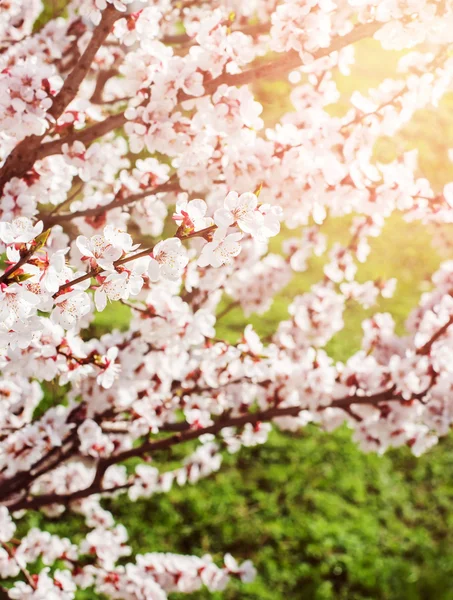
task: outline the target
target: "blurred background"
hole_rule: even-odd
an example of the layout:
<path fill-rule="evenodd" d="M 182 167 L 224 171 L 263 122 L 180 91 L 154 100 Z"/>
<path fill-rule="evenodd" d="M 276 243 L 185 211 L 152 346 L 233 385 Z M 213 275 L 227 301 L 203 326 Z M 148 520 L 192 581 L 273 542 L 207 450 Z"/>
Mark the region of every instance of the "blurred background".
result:
<path fill-rule="evenodd" d="M 237 559 L 252 559 L 259 574 L 253 585 L 232 584 L 223 594 L 195 593 L 194 598 L 261 600 L 300 599 L 396 600 L 453 599 L 453 437 L 447 437 L 418 460 L 405 448 L 380 456 L 362 453 L 351 440 L 347 427 L 329 435 L 310 425 L 296 434 L 272 432 L 269 442 L 261 447 L 242 449 L 238 455 L 227 457 L 221 471 L 191 487 L 174 488 L 170 493 L 132 504 L 125 496 L 105 503 L 128 529 L 134 552 L 165 551 L 200 555 L 208 553 L 220 560 L 224 553 L 231 552 Z M 397 214 L 388 221 L 382 236 L 371 240 L 372 251 L 368 262 L 360 267 L 358 280 L 398 277 L 397 290 L 393 299 L 381 301 L 375 311 L 392 313 L 402 334 L 404 323 L 441 261 L 453 255 L 448 243 L 448 228 L 430 229 L 415 223 L 408 224 Z M 428 177 L 437 189 L 453 178 L 453 165 L 448 158 L 448 150 L 453 147 L 453 95 L 445 97 L 438 108 L 421 111 L 397 138 L 379 141 L 375 155 L 384 162 L 405 150 L 419 149 L 420 175 Z M 218 323 L 218 336 L 235 342 L 249 321 L 261 335 L 273 333 L 281 319 L 287 318 L 287 307 L 293 297 L 304 292 L 321 277 L 323 258 L 312 260 L 307 272 L 296 275 L 266 314 L 246 319 L 239 308 L 232 309 Z M 342 100 L 331 109 L 336 115 L 346 111 L 350 94 L 356 89 L 364 92 L 395 75 L 398 53 L 384 52 L 373 39 L 356 44 L 356 62 L 350 77 L 337 77 Z M 368 313 L 354 304 L 346 311 L 346 328 L 329 343 L 327 350 L 334 359 L 343 361 L 360 346 L 362 320 Z M 290 85 L 285 81 L 268 81 L 255 85 L 256 98 L 263 104 L 266 124 L 273 125 L 283 113 L 292 109 L 289 100 Z M 90 333 L 98 335 L 110 330 L 113 322 L 120 329 L 128 326 L 129 308 L 114 303 L 98 316 Z M 57 521 L 47 520 L 46 529 L 60 535 L 82 535 L 86 529 L 82 518 L 62 516 Z M 349 219 L 328 222 L 325 227 L 330 243 L 348 240 Z M 29 514 L 23 529 L 46 520 L 39 514 Z M 175 453 L 159 457 L 170 466 L 179 457 Z M 47 20 L 55 3 L 49 0 L 41 21 Z M 271 245 L 278 252 L 284 233 Z M 81 599 L 94 598 L 93 593 L 79 595 Z M 231 303 L 226 297 L 219 312 Z"/>

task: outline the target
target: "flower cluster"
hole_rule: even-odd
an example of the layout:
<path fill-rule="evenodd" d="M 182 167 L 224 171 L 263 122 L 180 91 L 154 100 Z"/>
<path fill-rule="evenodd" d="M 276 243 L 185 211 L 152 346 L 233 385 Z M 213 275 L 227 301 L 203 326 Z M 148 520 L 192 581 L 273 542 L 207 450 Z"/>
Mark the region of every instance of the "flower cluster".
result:
<path fill-rule="evenodd" d="M 39 64 L 36 59 L 30 58 L 29 60 L 4 68 L 0 75 L 0 109 L 1 115 L 0 126 L 5 136 L 20 140 L 31 134 L 42 135 L 50 125 L 46 114 L 52 105 L 52 97 L 55 96 L 61 86 L 61 79 L 51 66 Z"/>
<path fill-rule="evenodd" d="M 43 25 L 35 23 L 41 8 L 39 0 L 0 0 L 0 441 L 0 573 L 8 598 L 71 600 L 83 589 L 114 599 L 167 598 L 169 594 L 224 589 L 230 578 L 252 581 L 255 571 L 249 560 L 239 564 L 228 554 L 218 566 L 212 558 L 155 553 L 135 554 L 126 530 L 102 504 L 102 498 L 126 494 L 131 501 L 169 492 L 173 486 L 191 485 L 219 470 L 225 454 L 266 442 L 272 425 L 295 432 L 311 421 L 330 431 L 347 422 L 359 447 L 380 453 L 405 444 L 416 456 L 429 449 L 453 425 L 453 262 L 446 259 L 424 285 L 419 304 L 409 314 L 402 337 L 384 302 L 398 290 L 397 277 L 367 279 L 363 267 L 391 215 L 439 230 L 453 222 L 453 182 L 432 183 L 419 171 L 417 152 L 396 148 L 387 161 L 377 160 L 376 143 L 384 136 L 391 144 L 419 109 L 436 107 L 453 86 L 453 60 L 447 51 L 453 35 L 453 1 L 403 0 L 326 0 L 171 2 L 164 0 L 71 0 L 63 13 Z M 370 90 L 356 90 L 345 98 L 335 76 L 354 72 L 354 43 L 373 36 L 386 49 L 404 49 L 394 75 Z M 76 542 L 32 528 L 16 539 L 16 523 L 27 510 L 41 510 L 49 518 L 71 510 L 84 517 L 88 531 Z M 354 353 L 338 362 L 330 350 L 356 307 L 368 310 Z M 277 297 L 279 324 L 266 317 L 243 326 L 236 340 L 223 337 L 226 314 L 265 315 Z M 259 81 L 278 77 L 290 90 L 279 115 L 269 114 Z M 160 468 L 157 452 L 192 442 L 191 450 L 171 471 Z M 109 304 L 120 306 L 127 322 L 121 328 Z M 305 288 L 296 290 L 294 273 L 304 273 Z"/>

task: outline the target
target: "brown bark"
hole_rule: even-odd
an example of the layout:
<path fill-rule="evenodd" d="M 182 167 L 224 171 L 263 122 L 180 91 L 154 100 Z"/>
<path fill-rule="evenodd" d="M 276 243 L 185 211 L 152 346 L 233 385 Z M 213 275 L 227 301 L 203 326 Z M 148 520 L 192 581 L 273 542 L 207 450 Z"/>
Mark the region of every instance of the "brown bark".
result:
<path fill-rule="evenodd" d="M 96 54 L 110 32 L 116 19 L 120 17 L 121 13 L 114 9 L 113 5 L 109 5 L 102 14 L 101 22 L 95 29 L 92 37 L 82 56 L 66 79 L 61 89 L 54 99 L 48 115 L 53 119 L 58 119 L 70 103 L 76 96 L 82 82 L 89 70 Z M 14 177 L 20 177 L 32 168 L 34 164 L 41 156 L 39 151 L 44 135 L 31 135 L 22 140 L 9 155 L 0 171 L 0 197 L 6 183 Z"/>

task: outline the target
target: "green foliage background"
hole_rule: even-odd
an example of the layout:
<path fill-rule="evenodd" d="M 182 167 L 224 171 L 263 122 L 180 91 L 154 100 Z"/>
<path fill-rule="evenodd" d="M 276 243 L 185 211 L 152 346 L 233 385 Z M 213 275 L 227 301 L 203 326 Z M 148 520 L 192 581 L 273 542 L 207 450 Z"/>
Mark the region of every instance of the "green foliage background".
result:
<path fill-rule="evenodd" d="M 106 503 L 129 531 L 135 552 L 164 551 L 199 554 L 210 553 L 218 560 L 228 551 L 240 559 L 252 558 L 259 573 L 255 583 L 245 586 L 235 582 L 222 594 L 195 593 L 192 598 L 263 600 L 303 599 L 324 600 L 396 600 L 453 599 L 453 438 L 447 438 L 420 459 L 415 459 L 406 448 L 381 456 L 360 453 L 345 427 L 331 435 L 310 426 L 296 435 L 274 432 L 265 446 L 242 450 L 238 456 L 227 457 L 220 472 L 192 487 L 174 488 L 169 494 L 132 504 L 125 497 Z M 404 332 L 404 319 L 427 287 L 429 278 L 442 258 L 432 246 L 432 236 L 448 235 L 448 230 L 433 232 L 395 216 L 388 223 L 381 238 L 372 241 L 372 259 L 360 269 L 359 279 L 397 276 L 399 282 L 395 298 L 381 302 L 378 310 L 391 312 L 396 318 L 400 332 Z M 446 153 L 453 143 L 452 97 L 445 98 L 438 109 L 421 111 L 396 139 L 380 141 L 375 153 L 382 160 L 389 160 L 402 150 L 417 147 L 420 151 L 420 171 L 439 186 L 453 177 Z M 357 45 L 358 62 L 350 78 L 337 77 L 343 100 L 332 109 L 339 113 L 347 108 L 348 97 L 354 89 L 366 90 L 394 73 L 397 55 L 383 52 L 372 40 Z M 269 313 L 250 320 L 261 334 L 269 334 L 286 315 L 289 302 L 319 278 L 323 260 L 315 260 L 306 273 L 297 276 L 276 299 Z M 362 319 L 367 313 L 355 306 L 348 309 L 345 330 L 335 337 L 327 348 L 335 359 L 344 360 L 359 346 Z M 274 122 L 288 106 L 288 84 L 274 81 L 262 83 L 255 90 L 264 107 L 267 124 Z M 87 531 L 81 518 L 64 516 L 47 522 L 40 514 L 28 514 L 22 528 L 39 523 L 57 534 L 79 538 Z M 130 316 L 127 308 L 111 304 L 94 322 L 97 334 L 110 329 L 112 323 L 123 329 Z M 219 323 L 218 335 L 235 341 L 247 322 L 237 308 Z M 348 239 L 348 218 L 325 225 L 331 241 Z M 81 600 L 95 597 L 91 592 L 78 595 Z M 163 455 L 164 463 L 177 457 Z M 276 249 L 281 239 L 273 243 Z"/>

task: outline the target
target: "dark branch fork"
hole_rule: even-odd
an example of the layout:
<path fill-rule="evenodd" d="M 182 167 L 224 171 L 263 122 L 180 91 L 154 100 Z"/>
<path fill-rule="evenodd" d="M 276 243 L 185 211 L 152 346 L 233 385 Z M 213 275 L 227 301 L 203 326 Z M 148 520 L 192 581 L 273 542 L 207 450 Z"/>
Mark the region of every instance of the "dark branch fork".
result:
<path fill-rule="evenodd" d="M 149 196 L 164 193 L 179 191 L 180 187 L 178 182 L 172 178 L 163 184 L 153 188 L 149 188 L 131 195 L 120 198 L 118 194 L 111 202 L 105 205 L 81 210 L 76 212 L 70 213 L 47 215 L 43 214 L 41 217 L 44 223 L 45 227 L 50 227 L 56 224 L 60 224 L 77 218 L 97 216 L 100 212 L 104 213 L 110 210 L 130 205 Z"/>
<path fill-rule="evenodd" d="M 112 29 L 114 23 L 122 14 L 109 4 L 102 14 L 101 21 L 94 31 L 92 37 L 80 59 L 66 79 L 59 93 L 54 97 L 52 106 L 49 110 L 49 116 L 56 121 L 63 113 L 66 108 L 76 96 L 80 86 L 89 70 L 97 52 L 102 45 Z M 32 135 L 27 137 L 19 143 L 9 156 L 0 171 L 0 196 L 6 183 L 14 177 L 23 175 L 32 168 L 35 162 L 40 156 L 39 150 L 45 135 Z"/>

